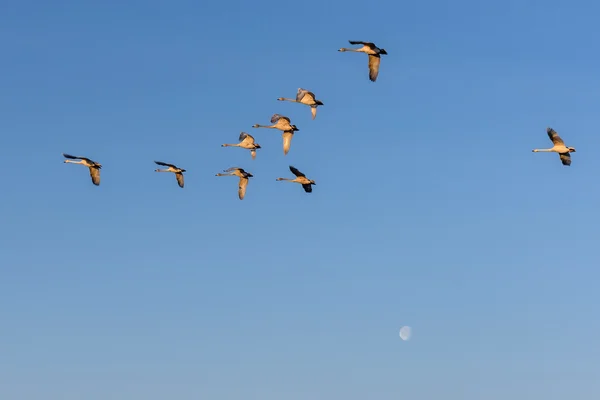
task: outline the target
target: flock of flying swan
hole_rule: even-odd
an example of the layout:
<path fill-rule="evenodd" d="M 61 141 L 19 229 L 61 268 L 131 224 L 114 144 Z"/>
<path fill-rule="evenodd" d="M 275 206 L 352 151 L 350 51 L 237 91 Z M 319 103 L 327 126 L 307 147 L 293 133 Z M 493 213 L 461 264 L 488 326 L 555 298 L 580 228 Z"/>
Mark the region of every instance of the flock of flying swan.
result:
<path fill-rule="evenodd" d="M 376 82 L 379 72 L 381 55 L 387 55 L 386 49 L 378 48 L 373 42 L 349 41 L 353 45 L 362 45 L 362 47 L 354 48 L 339 48 L 339 52 L 356 52 L 368 54 L 369 81 Z M 252 128 L 263 128 L 276 129 L 282 131 L 283 147 L 283 152 L 286 156 L 290 150 L 293 134 L 299 130 L 288 117 L 275 113 L 270 119 L 271 125 L 254 124 Z M 571 158 L 570 153 L 576 152 L 575 148 L 566 146 L 563 140 L 556 131 L 548 126 L 547 133 L 554 146 L 547 149 L 533 149 L 532 152 L 553 152 L 558 154 L 563 165 L 571 166 Z M 280 97 L 277 101 L 287 101 L 305 105 L 311 108 L 312 121 L 316 118 L 318 107 L 325 104 L 316 98 L 315 94 L 308 90 L 299 87 L 295 99 Z M 80 164 L 89 168 L 92 184 L 100 186 L 100 174 L 101 164 L 85 157 L 71 155 L 63 153 L 66 163 Z M 238 196 L 240 200 L 244 199 L 248 182 L 253 175 L 240 167 L 233 167 L 216 174 L 216 176 L 235 176 L 239 177 Z M 248 132 L 241 132 L 238 139 L 240 143 L 234 144 L 222 144 L 221 147 L 238 147 L 249 150 L 253 161 L 256 157 L 256 150 L 262 148 Z M 296 168 L 290 165 L 289 169 L 297 177 L 293 179 L 285 178 L 277 178 L 276 181 L 287 181 L 301 184 L 306 193 L 312 193 L 312 185 L 316 185 L 315 181 L 308 178 Z M 169 172 L 174 173 L 179 187 L 184 189 L 184 179 L 183 174 L 186 170 L 165 162 L 155 161 L 157 165 L 168 167 L 164 169 L 156 169 L 155 172 Z"/>

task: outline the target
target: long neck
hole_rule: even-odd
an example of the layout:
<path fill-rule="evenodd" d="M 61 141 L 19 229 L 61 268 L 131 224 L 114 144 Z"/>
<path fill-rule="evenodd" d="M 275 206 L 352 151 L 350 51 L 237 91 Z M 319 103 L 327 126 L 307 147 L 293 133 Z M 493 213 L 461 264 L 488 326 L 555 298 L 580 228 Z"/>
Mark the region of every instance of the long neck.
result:
<path fill-rule="evenodd" d="M 361 49 L 347 48 L 342 48 L 341 51 L 359 52 L 363 52 L 362 51 Z"/>
<path fill-rule="evenodd" d="M 278 178 L 275 180 L 280 181 L 291 181 L 291 179 L 285 178 Z"/>
<path fill-rule="evenodd" d="M 69 160 L 65 160 L 65 163 L 81 164 L 84 164 L 84 161 L 83 160 L 77 161 Z"/>
<path fill-rule="evenodd" d="M 256 124 L 254 127 L 257 128 L 275 128 L 275 125 L 273 125 L 269 126 Z"/>
<path fill-rule="evenodd" d="M 169 170 L 167 169 L 157 169 L 154 171 L 159 172 L 169 172 Z"/>
<path fill-rule="evenodd" d="M 537 152 L 551 152 L 554 150 L 550 149 L 535 149 L 532 151 Z"/>
<path fill-rule="evenodd" d="M 283 97 L 278 100 L 284 101 L 297 102 L 298 102 L 297 100 L 288 98 L 283 98 Z"/>
<path fill-rule="evenodd" d="M 223 144 L 222 147 L 238 147 L 241 145 L 239 144 Z"/>

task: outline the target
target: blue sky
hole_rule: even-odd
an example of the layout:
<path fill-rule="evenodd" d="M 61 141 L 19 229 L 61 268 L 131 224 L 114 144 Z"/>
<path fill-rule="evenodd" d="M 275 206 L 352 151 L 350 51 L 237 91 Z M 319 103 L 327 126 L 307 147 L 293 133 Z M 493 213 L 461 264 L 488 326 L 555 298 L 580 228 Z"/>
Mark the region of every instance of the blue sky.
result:
<path fill-rule="evenodd" d="M 0 172 L 0 398 L 19 400 L 298 399 L 444 399 L 453 400 L 588 399 L 600 396 L 597 304 L 599 212 L 597 121 L 600 89 L 597 16 L 600 6 L 592 1 L 512 1 L 330 2 L 56 1 L 5 0 L 0 13 L 0 153 L 4 162 Z M 386 49 L 377 83 L 369 82 L 366 55 L 336 52 L 351 40 L 371 41 Z M 273 113 L 287 114 L 298 127 L 289 155 L 284 156 L 278 131 L 251 129 L 253 123 L 266 124 Z M 571 168 L 563 167 L 556 154 L 533 154 L 530 149 L 551 146 L 544 129 L 551 125 L 576 150 Z M 62 152 L 87 156 L 103 164 L 101 187 L 92 186 L 85 167 L 63 164 Z M 312 90 L 325 104 L 312 122 L 308 107 L 275 100 L 294 96 L 298 86 Z M 236 178 L 218 178 L 213 175 L 234 165 L 254 173 L 244 201 L 237 200 Z M 219 147 L 236 141 L 240 131 L 250 132 L 263 147 L 254 162 L 245 150 Z M 153 173 L 155 159 L 187 168 L 185 189 L 179 189 L 173 176 Z M 290 163 L 318 182 L 310 195 L 298 185 L 274 180 L 290 176 Z M 413 338 L 405 343 L 397 335 L 401 325 L 413 326 Z"/>

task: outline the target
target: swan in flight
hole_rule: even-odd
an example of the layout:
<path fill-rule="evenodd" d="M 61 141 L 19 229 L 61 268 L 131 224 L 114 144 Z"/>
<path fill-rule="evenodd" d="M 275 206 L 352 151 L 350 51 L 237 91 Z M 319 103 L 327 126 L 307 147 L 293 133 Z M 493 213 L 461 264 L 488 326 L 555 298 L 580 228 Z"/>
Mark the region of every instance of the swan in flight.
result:
<path fill-rule="evenodd" d="M 316 185 L 315 180 L 310 180 L 301 172 L 296 168 L 290 165 L 289 168 L 292 173 L 297 177 L 293 179 L 285 178 L 277 178 L 276 181 L 286 181 L 293 182 L 301 184 L 306 193 L 312 193 L 312 185 Z"/>
<path fill-rule="evenodd" d="M 292 99 L 283 97 L 276 99 L 280 101 L 285 101 L 294 102 L 306 105 L 311 107 L 311 112 L 313 121 L 316 117 L 317 111 L 317 107 L 324 105 L 320 100 L 316 100 L 314 93 L 302 88 L 298 88 L 296 99 Z"/>
<path fill-rule="evenodd" d="M 372 42 L 354 41 L 349 41 L 350 44 L 355 45 L 361 44 L 363 46 L 359 48 L 342 48 L 337 51 L 344 52 L 360 52 L 364 53 L 368 55 L 369 78 L 372 82 L 376 81 L 378 76 L 380 63 L 380 55 L 386 55 L 388 54 L 385 49 L 379 48 Z"/>
<path fill-rule="evenodd" d="M 174 173 L 179 187 L 184 188 L 184 181 L 183 172 L 187 172 L 185 171 L 187 170 L 179 168 L 175 165 L 162 162 L 158 161 L 153 161 L 158 165 L 165 166 L 169 167 L 166 169 L 156 169 L 155 172 L 170 172 Z"/>
<path fill-rule="evenodd" d="M 222 171 L 226 173 L 217 173 L 216 176 L 235 176 L 239 177 L 238 194 L 239 200 L 243 200 L 245 196 L 246 190 L 248 184 L 249 178 L 254 176 L 252 174 L 245 171 L 243 168 L 233 167 Z"/>
<path fill-rule="evenodd" d="M 245 132 L 241 132 L 239 136 L 239 144 L 222 144 L 221 147 L 238 147 L 251 150 L 251 156 L 254 161 L 256 154 L 256 149 L 260 149 L 261 147 L 257 142 L 256 144 L 253 136 Z"/>
<path fill-rule="evenodd" d="M 67 154 L 63 153 L 62 155 L 69 160 L 64 160 L 64 163 L 68 163 L 79 164 L 83 165 L 89 168 L 89 170 L 92 182 L 94 185 L 99 186 L 100 184 L 100 170 L 102 167 L 102 165 L 88 158 L 79 156 L 74 156 Z M 73 160 L 81 160 L 79 161 L 71 161 Z"/>
<path fill-rule="evenodd" d="M 570 152 L 576 152 L 576 149 L 573 147 L 567 147 L 562 139 L 555 130 L 549 127 L 548 126 L 547 131 L 548 136 L 553 143 L 553 147 L 548 149 L 533 149 L 532 152 L 553 152 L 558 153 L 561 161 L 564 166 L 571 166 L 571 159 Z"/>
<path fill-rule="evenodd" d="M 300 131 L 296 126 L 291 124 L 290 118 L 278 114 L 274 114 L 270 120 L 273 125 L 264 125 L 256 124 L 251 127 L 256 128 L 264 128 L 277 129 L 283 131 Z"/>

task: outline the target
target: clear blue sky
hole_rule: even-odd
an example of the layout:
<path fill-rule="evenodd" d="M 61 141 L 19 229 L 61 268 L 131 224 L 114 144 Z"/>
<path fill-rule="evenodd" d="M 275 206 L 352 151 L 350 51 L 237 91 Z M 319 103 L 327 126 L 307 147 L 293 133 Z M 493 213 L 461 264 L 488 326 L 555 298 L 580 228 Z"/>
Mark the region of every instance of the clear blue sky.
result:
<path fill-rule="evenodd" d="M 600 215 L 598 110 L 600 103 L 599 5 L 593 1 L 337 1 L 319 2 L 77 1 L 5 0 L 0 7 L 0 156 L 0 398 L 8 400 L 158 400 L 444 399 L 451 400 L 591 399 L 600 397 L 598 254 Z M 369 82 L 366 55 L 336 52 L 351 40 L 371 41 L 386 49 L 377 83 Z M 250 128 L 255 123 L 266 124 L 273 113 L 287 114 L 298 127 L 289 155 L 283 156 L 280 132 Z M 571 168 L 563 167 L 556 154 L 532 153 L 531 148 L 552 146 L 544 129 L 551 125 L 576 151 Z M 325 104 L 312 122 L 308 107 L 276 101 L 277 96 L 294 97 L 298 86 L 312 90 Z M 93 186 L 85 167 L 63 164 L 62 152 L 87 156 L 103 164 L 101 187 Z M 244 201 L 238 201 L 235 178 L 213 176 L 234 165 L 254 173 Z M 248 131 L 263 147 L 253 162 L 246 150 L 219 147 L 235 141 L 240 131 Z M 289 175 L 290 163 L 318 182 L 310 195 L 298 185 L 274 180 Z M 179 189 L 172 175 L 154 173 L 156 159 L 187 168 L 185 189 Z M 414 327 L 411 341 L 401 341 L 397 333 L 402 324 Z"/>

